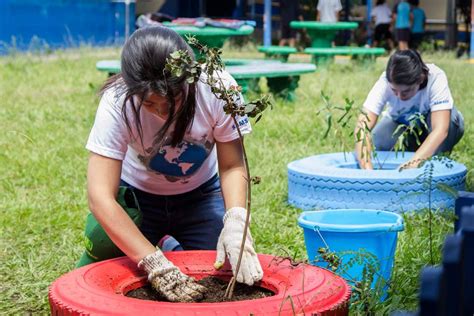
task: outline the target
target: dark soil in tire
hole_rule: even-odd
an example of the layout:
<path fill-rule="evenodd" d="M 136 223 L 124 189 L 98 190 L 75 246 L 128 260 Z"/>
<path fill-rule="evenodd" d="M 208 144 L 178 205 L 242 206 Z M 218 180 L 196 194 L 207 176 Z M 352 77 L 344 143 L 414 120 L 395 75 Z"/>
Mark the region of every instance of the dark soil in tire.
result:
<path fill-rule="evenodd" d="M 205 293 L 203 300 L 197 303 L 211 303 L 224 302 L 224 295 L 229 281 L 225 281 L 216 277 L 206 277 L 197 282 L 205 287 L 209 290 Z M 274 293 L 267 289 L 256 286 L 249 286 L 245 284 L 236 283 L 232 299 L 227 301 L 235 301 L 259 299 L 275 295 Z M 146 285 L 146 286 L 130 291 L 125 295 L 128 297 L 145 300 L 168 302 L 168 300 L 152 289 L 150 285 Z"/>

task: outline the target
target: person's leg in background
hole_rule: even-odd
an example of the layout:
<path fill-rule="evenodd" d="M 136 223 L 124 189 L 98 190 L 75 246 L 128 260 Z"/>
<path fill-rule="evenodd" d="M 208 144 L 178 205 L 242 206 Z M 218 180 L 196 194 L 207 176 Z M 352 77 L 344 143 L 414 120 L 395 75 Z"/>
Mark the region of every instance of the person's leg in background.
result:
<path fill-rule="evenodd" d="M 410 29 L 408 28 L 399 28 L 401 29 L 397 29 L 397 33 L 398 43 L 399 50 L 405 50 L 409 49 L 409 45 L 408 44 L 410 40 Z"/>
<path fill-rule="evenodd" d="M 372 47 L 378 47 L 379 44 L 382 39 L 382 34 L 383 28 L 382 24 L 379 24 L 375 26 L 373 39 L 373 43 Z"/>
<path fill-rule="evenodd" d="M 376 150 L 383 151 L 391 151 L 393 150 L 400 135 L 401 131 L 397 132 L 397 135 L 392 135 L 396 130 L 400 124 L 396 122 L 390 117 L 386 115 L 381 115 L 381 116 L 375 127 L 372 129 L 373 144 Z"/>

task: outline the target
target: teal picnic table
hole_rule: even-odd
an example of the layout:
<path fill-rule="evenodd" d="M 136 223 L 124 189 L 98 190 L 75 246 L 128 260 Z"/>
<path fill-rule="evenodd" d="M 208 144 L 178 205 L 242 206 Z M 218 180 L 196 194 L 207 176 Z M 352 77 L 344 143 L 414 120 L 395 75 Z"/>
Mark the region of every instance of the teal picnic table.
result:
<path fill-rule="evenodd" d="M 252 34 L 254 30 L 254 27 L 247 25 L 243 25 L 237 29 L 223 28 L 208 26 L 200 27 L 177 24 L 174 24 L 170 22 L 164 22 L 163 24 L 167 27 L 171 28 L 186 39 L 186 36 L 192 36 L 196 38 L 200 43 L 209 47 L 213 47 L 222 48 L 226 40 L 231 37 L 236 36 L 246 36 Z M 197 57 L 199 55 L 194 46 L 193 49 Z"/>
<path fill-rule="evenodd" d="M 342 22 L 328 23 L 312 21 L 292 21 L 289 26 L 294 29 L 306 29 L 307 33 L 311 38 L 311 46 L 314 48 L 325 48 L 332 47 L 332 43 L 334 40 L 337 32 L 343 30 L 350 30 L 355 29 L 359 26 L 357 22 Z"/>
<path fill-rule="evenodd" d="M 243 94 L 255 89 L 258 85 L 258 80 L 263 77 L 267 78 L 267 84 L 270 91 L 276 96 L 281 97 L 290 101 L 294 101 L 296 97 L 295 93 L 298 86 L 298 83 L 301 75 L 315 72 L 316 68 L 315 64 L 299 63 L 291 63 L 269 62 L 264 61 L 264 63 L 253 63 L 230 66 L 225 68 L 235 79 L 242 88 Z M 96 69 L 100 71 L 105 72 L 111 75 L 121 72 L 120 60 L 101 60 L 96 63 Z"/>

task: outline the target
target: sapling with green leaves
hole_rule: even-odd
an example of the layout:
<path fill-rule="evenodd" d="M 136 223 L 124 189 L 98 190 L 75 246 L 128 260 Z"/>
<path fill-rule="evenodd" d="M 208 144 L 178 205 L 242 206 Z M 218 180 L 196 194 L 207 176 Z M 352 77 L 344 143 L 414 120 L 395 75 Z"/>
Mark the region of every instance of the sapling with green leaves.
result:
<path fill-rule="evenodd" d="M 436 155 L 438 156 L 433 156 L 427 159 L 420 159 L 412 161 L 419 167 L 423 168 L 423 172 L 412 180 L 412 183 L 422 183 L 423 187 L 427 191 L 428 206 L 427 208 L 429 216 L 428 224 L 430 263 L 431 265 L 435 264 L 434 258 L 433 239 L 433 216 L 432 195 L 434 190 L 437 189 L 446 193 L 454 198 L 456 198 L 458 194 L 457 190 L 445 183 L 441 182 L 435 183 L 434 179 L 435 163 L 436 162 L 441 164 L 448 168 L 452 168 L 453 164 L 451 159 L 445 155 Z M 402 165 L 401 172 L 404 168 Z M 421 193 L 413 193 L 417 195 Z"/>
<path fill-rule="evenodd" d="M 371 156 L 375 158 L 377 157 L 376 153 L 372 145 L 371 131 L 367 123 L 368 118 L 367 113 L 354 106 L 355 101 L 346 97 L 342 106 L 333 103 L 328 95 L 321 91 L 321 97 L 324 105 L 317 111 L 316 115 L 323 116 L 326 123 L 326 128 L 323 135 L 323 139 L 326 139 L 331 136 L 331 137 L 339 142 L 341 150 L 345 153 L 353 150 L 353 142 L 351 138 L 354 137 L 356 143 L 360 144 L 362 156 L 360 157 L 365 161 L 369 161 Z M 366 118 L 355 130 L 351 129 L 352 123 L 352 119 L 357 116 L 362 116 Z"/>
<path fill-rule="evenodd" d="M 366 315 L 376 315 L 381 306 L 381 297 L 383 296 L 388 285 L 388 281 L 379 272 L 381 264 L 380 260 L 373 254 L 364 249 L 359 249 L 356 251 L 341 251 L 337 252 L 331 250 L 329 245 L 326 244 L 326 247 L 319 247 L 317 258 L 313 258 L 315 262 L 326 263 L 328 269 L 347 280 L 350 285 L 352 290 L 351 303 L 351 312 L 357 315 L 361 314 Z M 362 267 L 361 278 L 356 278 L 350 274 L 350 270 L 354 265 L 358 265 Z"/>
<path fill-rule="evenodd" d="M 217 48 L 210 48 L 201 44 L 194 37 L 188 37 L 187 40 L 189 44 L 197 48 L 203 57 L 195 61 L 191 57 L 187 51 L 181 50 L 176 51 L 171 54 L 167 61 L 166 69 L 173 75 L 177 77 L 185 76 L 188 83 L 193 83 L 200 80 L 209 86 L 213 95 L 224 103 L 223 108 L 225 113 L 231 116 L 238 133 L 243 153 L 243 158 L 245 163 L 247 187 L 246 203 L 247 207 L 247 211 L 241 245 L 235 273 L 229 284 L 225 294 L 225 299 L 231 299 L 233 294 L 236 281 L 236 276 L 240 268 L 250 223 L 251 205 L 251 183 L 257 184 L 261 179 L 257 177 L 251 177 L 247 155 L 244 144 L 242 132 L 239 126 L 238 117 L 245 116 L 256 118 L 256 123 L 261 119 L 263 111 L 273 105 L 269 96 L 264 95 L 257 99 L 246 103 L 241 98 L 241 88 L 238 86 L 226 86 L 222 78 L 221 72 L 226 68 L 221 58 L 222 51 Z M 218 269 L 223 265 L 219 264 L 214 267 Z M 203 72 L 206 76 L 200 76 Z"/>
<path fill-rule="evenodd" d="M 417 146 L 421 146 L 421 137 L 425 131 L 429 130 L 429 128 L 424 115 L 420 113 L 416 113 L 408 116 L 408 124 L 399 124 L 393 133 L 393 137 L 394 136 L 398 135 L 396 144 L 393 149 L 396 153 L 400 152 L 404 153 L 408 145 L 408 140 L 411 136 L 414 138 Z"/>

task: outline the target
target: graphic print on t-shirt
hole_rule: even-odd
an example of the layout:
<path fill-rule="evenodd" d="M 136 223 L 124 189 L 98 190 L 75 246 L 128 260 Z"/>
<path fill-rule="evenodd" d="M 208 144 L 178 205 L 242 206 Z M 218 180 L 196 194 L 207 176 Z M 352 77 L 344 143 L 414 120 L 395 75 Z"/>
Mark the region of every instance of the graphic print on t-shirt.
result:
<path fill-rule="evenodd" d="M 174 147 L 171 144 L 171 137 L 167 136 L 161 141 L 155 139 L 152 146 L 147 149 L 145 156 L 139 155 L 138 157 L 148 170 L 164 176 L 168 181 L 173 182 L 180 181 L 183 183 L 200 168 L 213 148 L 213 144 L 207 138 L 207 134 L 202 136 L 200 140 L 196 140 L 191 138 L 186 138 Z"/>
<path fill-rule="evenodd" d="M 392 118 L 399 123 L 406 124 L 404 125 L 409 125 L 410 117 L 412 117 L 412 115 L 420 113 L 420 108 L 419 104 L 415 104 L 408 108 L 404 108 L 397 111 L 394 111 L 395 117 Z"/>

